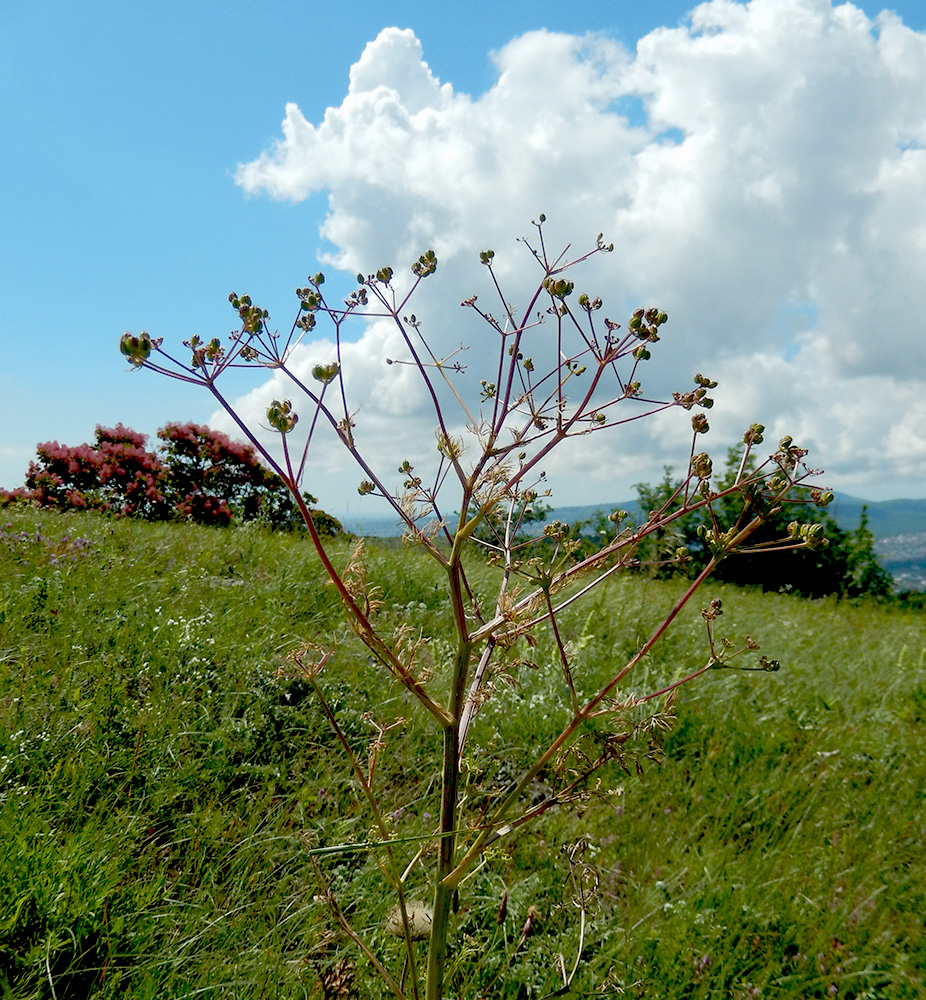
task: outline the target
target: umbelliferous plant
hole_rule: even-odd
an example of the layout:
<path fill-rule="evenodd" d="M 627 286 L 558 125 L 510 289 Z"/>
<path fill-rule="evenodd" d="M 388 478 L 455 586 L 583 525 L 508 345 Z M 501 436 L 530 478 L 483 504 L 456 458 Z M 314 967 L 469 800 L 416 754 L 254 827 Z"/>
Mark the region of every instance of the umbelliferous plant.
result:
<path fill-rule="evenodd" d="M 712 571 L 733 552 L 749 549 L 751 537 L 810 475 L 803 449 L 787 438 L 766 458 L 750 462 L 763 443 L 763 427 L 754 424 L 744 435 L 744 460 L 730 481 L 714 486 L 711 458 L 700 449 L 716 383 L 699 372 L 690 385 L 656 401 L 643 390 L 644 373 L 669 317 L 658 308 L 637 308 L 625 326 L 605 316 L 601 298 L 576 291 L 574 275 L 589 258 L 612 250 L 600 236 L 588 252 L 574 257 L 547 252 L 541 215 L 534 237 L 524 242 L 538 276 L 531 295 L 517 310 L 502 292 L 491 249 L 479 254 L 499 314 L 492 314 L 474 294 L 461 305 L 494 332 L 498 352 L 474 379 L 455 358 L 444 359 L 431 348 L 425 320 L 408 306 L 421 282 L 433 280 L 439 264 L 434 251 L 424 251 L 404 278 L 388 267 L 358 278 L 346 301 L 329 301 L 318 273 L 297 290 L 298 314 L 288 333 L 271 330 L 268 313 L 245 295 L 229 295 L 241 325 L 227 340 L 190 337 L 179 354 L 148 333 L 123 335 L 120 348 L 131 364 L 208 389 L 290 491 L 353 631 L 368 651 L 370 666 L 400 688 L 440 735 L 433 831 L 420 838 L 396 838 L 377 768 L 394 723 L 375 722 L 369 752 L 362 754 L 326 688 L 326 670 L 337 667 L 337 647 L 310 636 L 292 655 L 343 751 L 376 832 L 364 849 L 371 851 L 396 897 L 386 930 L 398 937 L 405 957 L 397 967 L 352 918 L 318 860 L 316 871 L 333 921 L 363 954 L 389 993 L 399 997 L 482 995 L 495 981 L 447 967 L 453 907 L 464 882 L 495 849 L 554 808 L 582 801 L 597 773 L 614 762 L 624 766 L 670 722 L 677 689 L 712 669 L 742 663 L 749 669 L 777 669 L 749 636 L 736 643 L 715 634 L 718 602 L 703 610 L 708 640 L 703 663 L 642 693 L 631 691 L 633 674 Z M 581 436 L 619 433 L 622 426 L 671 408 L 690 411 L 692 436 L 687 471 L 671 497 L 638 528 L 625 528 L 617 510 L 591 552 L 562 525 L 531 519 L 547 492 L 542 465 Z M 358 493 L 385 500 L 413 543 L 438 566 L 447 595 L 449 644 L 411 626 L 402 615 L 385 615 L 381 590 L 367 567 L 361 542 L 344 562 L 317 530 L 300 488 L 322 433 L 337 441 L 358 467 Z M 702 512 L 701 539 L 711 556 L 669 612 L 628 658 L 607 665 L 607 679 L 591 689 L 562 624 L 565 612 L 634 561 L 643 541 L 693 512 Z M 387 360 L 413 366 L 432 406 L 435 442 L 395 468 L 385 469 L 365 450 L 341 357 L 342 333 L 349 322 L 374 318 L 395 324 L 406 356 Z M 555 734 L 535 749 L 527 766 L 483 796 L 464 794 L 464 765 L 477 715 L 488 702 L 506 697 L 506 681 L 531 662 L 541 634 L 552 650 L 547 669 L 555 670 L 562 695 Z M 276 435 L 276 448 L 242 418 L 220 387 L 223 373 L 240 366 L 283 373 L 292 392 L 269 403 L 264 420 Z M 303 379 L 296 361 L 300 343 L 324 319 L 333 327 L 333 355 Z M 793 520 L 780 538 L 759 543 L 766 550 L 825 545 L 817 526 Z M 492 595 L 474 583 L 476 568 L 489 560 L 497 567 Z M 584 924 L 581 860 L 571 857 L 577 904 Z M 407 887 L 428 868 L 428 899 L 412 898 Z M 736 502 L 740 514 L 721 523 L 711 512 Z M 570 970 L 562 963 L 564 990 L 577 972 L 579 955 Z M 427 937 L 427 960 L 420 961 L 416 940 Z M 670 557 L 683 562 L 689 554 L 682 546 Z M 541 776 L 546 788 L 539 797 L 532 792 Z M 340 845 L 325 845 L 324 855 L 336 856 Z M 815 490 L 813 500 L 824 504 L 830 497 Z M 531 931 L 530 914 L 519 947 Z"/>

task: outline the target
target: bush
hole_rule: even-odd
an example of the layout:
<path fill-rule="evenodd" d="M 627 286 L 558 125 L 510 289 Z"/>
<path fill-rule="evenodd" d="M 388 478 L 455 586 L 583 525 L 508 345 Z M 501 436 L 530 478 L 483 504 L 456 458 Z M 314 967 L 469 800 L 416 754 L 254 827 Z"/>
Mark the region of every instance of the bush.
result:
<path fill-rule="evenodd" d="M 37 444 L 38 462 L 30 462 L 25 484 L 37 504 L 63 509 L 68 508 L 110 510 L 131 516 L 159 519 L 169 516 L 170 504 L 165 494 L 165 470 L 157 455 L 145 449 L 147 437 L 120 424 L 114 428 L 96 427 L 95 443 L 69 447 L 54 441 Z"/>
<path fill-rule="evenodd" d="M 799 487 L 776 508 L 766 512 L 763 524 L 754 533 L 748 545 L 720 563 L 714 573 L 718 579 L 740 585 L 761 586 L 765 591 L 792 592 L 814 598 L 832 594 L 851 597 L 866 595 L 884 597 L 890 594 L 894 583 L 889 572 L 882 567 L 874 550 L 874 537 L 868 527 L 867 510 L 863 508 L 859 526 L 853 531 L 842 530 L 824 511 L 830 495 Z M 703 570 L 713 555 L 705 535 L 716 528 L 722 533 L 734 528 L 743 511 L 732 496 L 721 496 L 710 506 L 682 523 L 674 522 L 650 537 L 640 551 L 641 562 L 655 575 L 663 578 L 680 573 L 693 577 Z M 652 510 L 667 514 L 681 506 L 683 485 L 667 468 L 663 480 L 655 485 L 637 484 L 638 503 L 645 516 Z M 787 534 L 799 504 L 803 523 L 820 526 L 827 544 L 811 547 L 798 545 L 782 548 L 776 541 Z M 715 488 L 719 495 L 733 486 L 743 462 L 745 442 L 728 452 L 725 471 Z M 679 547 L 686 553 L 683 561 L 676 557 Z M 761 551 L 774 546 L 775 552 Z"/>
<path fill-rule="evenodd" d="M 189 423 L 168 423 L 157 431 L 162 445 L 155 451 L 146 450 L 147 436 L 119 424 L 114 428 L 96 427 L 95 443 L 67 446 L 54 441 L 37 444 L 38 461 L 30 462 L 24 490 L 0 491 L 0 502 L 28 501 L 58 509 L 92 509 L 152 520 L 183 519 L 203 524 L 228 525 L 233 519 L 261 522 L 277 528 L 303 526 L 303 518 L 287 487 L 278 475 L 261 463 L 253 446 L 232 441 L 229 437 L 206 426 Z M 314 515 L 323 534 L 337 534 L 343 530 L 337 520 L 318 510 Z M 308 504 L 316 502 L 309 494 L 302 495 Z"/>

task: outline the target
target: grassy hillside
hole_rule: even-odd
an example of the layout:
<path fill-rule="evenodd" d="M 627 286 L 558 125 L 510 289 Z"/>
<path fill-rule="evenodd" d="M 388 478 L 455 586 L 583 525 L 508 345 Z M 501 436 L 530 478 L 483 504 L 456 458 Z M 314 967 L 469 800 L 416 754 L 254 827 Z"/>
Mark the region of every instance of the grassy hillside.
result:
<path fill-rule="evenodd" d="M 389 906 L 373 849 L 308 852 L 373 840 L 371 821 L 334 736 L 286 654 L 307 639 L 338 646 L 322 682 L 353 746 L 361 753 L 375 732 L 370 721 L 409 720 L 388 732 L 376 764 L 404 867 L 434 824 L 439 736 L 375 667 L 341 621 L 315 559 L 300 537 L 6 509 L 0 541 L 0 995 L 13 998 L 284 998 L 326 996 L 378 996 L 379 985 L 333 925 L 320 896 L 319 872 L 344 910 L 389 963 L 399 954 L 382 929 Z M 922 613 L 866 603 L 816 602 L 708 587 L 703 599 L 644 664 L 652 683 L 683 676 L 704 657 L 704 626 L 697 609 L 711 597 L 723 598 L 722 633 L 753 636 L 783 667 L 777 674 L 715 671 L 682 692 L 674 729 L 627 774 L 617 765 L 577 813 L 555 812 L 494 853 L 461 890 L 451 970 L 461 997 L 543 997 L 561 985 L 558 955 L 571 967 L 580 940 L 576 885 L 585 887 L 588 917 L 578 991 L 666 998 L 911 998 L 923 996 L 926 964 L 926 633 Z M 542 641 L 532 669 L 485 707 L 472 731 L 466 772 L 474 802 L 504 786 L 565 707 L 562 686 Z M 634 579 L 617 581 L 563 623 L 587 685 L 630 654 L 677 593 L 672 585 Z M 384 546 L 370 548 L 369 570 L 384 589 L 385 612 L 431 635 L 438 686 L 446 606 L 437 573 L 413 551 Z M 412 871 L 410 892 L 428 893 Z M 532 932 L 519 942 L 529 912 Z"/>

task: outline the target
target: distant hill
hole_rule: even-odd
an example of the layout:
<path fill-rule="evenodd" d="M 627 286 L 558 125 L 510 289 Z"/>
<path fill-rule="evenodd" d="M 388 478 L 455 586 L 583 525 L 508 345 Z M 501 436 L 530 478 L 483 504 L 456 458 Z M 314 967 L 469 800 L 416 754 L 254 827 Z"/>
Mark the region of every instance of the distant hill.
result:
<path fill-rule="evenodd" d="M 926 499 L 900 499 L 876 502 L 863 500 L 846 494 L 836 494 L 836 500 L 827 508 L 840 527 L 847 531 L 857 528 L 863 505 L 868 507 L 869 527 L 878 540 L 909 534 L 926 533 Z"/>
<path fill-rule="evenodd" d="M 868 501 L 845 494 L 837 494 L 828 511 L 842 530 L 853 530 L 858 527 L 863 506 L 868 508 L 869 526 L 876 539 L 876 549 L 884 565 L 893 575 L 897 590 L 926 590 L 926 499 L 902 499 L 883 501 Z M 604 503 L 556 508 L 548 518 L 571 523 L 592 519 L 600 512 L 607 513 L 616 509 L 624 509 L 638 519 L 641 512 L 635 499 L 611 504 Z M 393 537 L 401 534 L 401 529 L 391 515 L 359 519 L 348 517 L 341 519 L 343 526 L 354 533 L 374 537 Z"/>
<path fill-rule="evenodd" d="M 839 527 L 845 530 L 853 530 L 858 526 L 863 506 L 868 508 L 869 527 L 876 540 L 875 548 L 885 568 L 892 574 L 897 591 L 910 590 L 926 591 L 926 499 L 900 499 L 876 502 L 864 500 L 844 494 L 838 494 L 829 510 Z"/>

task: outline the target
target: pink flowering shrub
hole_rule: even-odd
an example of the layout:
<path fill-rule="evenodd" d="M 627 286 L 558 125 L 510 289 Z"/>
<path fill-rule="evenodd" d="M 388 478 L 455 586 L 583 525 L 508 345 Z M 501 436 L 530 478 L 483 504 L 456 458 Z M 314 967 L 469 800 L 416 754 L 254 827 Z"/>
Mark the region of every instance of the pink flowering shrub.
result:
<path fill-rule="evenodd" d="M 276 474 L 261 464 L 253 447 L 233 441 L 224 434 L 191 422 L 167 424 L 158 430 L 158 437 L 164 442 L 161 452 L 171 489 L 178 498 L 177 507 L 184 517 L 203 523 L 230 523 L 235 508 L 243 519 L 250 520 L 260 516 L 262 509 L 271 505 L 271 495 L 281 491 L 289 499 L 289 491 Z"/>
<path fill-rule="evenodd" d="M 146 437 L 120 424 L 113 428 L 97 426 L 94 445 L 85 443 L 74 447 L 60 444 L 56 441 L 41 443 L 37 446 L 38 461 L 31 462 L 26 478 L 26 486 L 34 500 L 41 505 L 60 508 L 96 509 L 157 519 L 167 516 L 170 506 L 164 493 L 165 470 L 157 455 L 145 449 Z"/>
<path fill-rule="evenodd" d="M 289 526 L 302 520 L 286 484 L 260 462 L 254 447 L 236 442 L 207 426 L 189 423 L 168 423 L 157 431 L 161 446 L 156 450 L 147 449 L 147 436 L 120 424 L 111 429 L 97 425 L 94 442 L 70 447 L 53 441 L 37 444 L 37 460 L 30 463 L 24 488 L 0 492 L 0 503 L 27 502 L 59 509 L 91 509 L 154 520 L 178 518 L 204 524 L 227 526 L 235 516 L 247 520 L 258 519 L 276 526 Z M 330 535 L 341 530 L 339 523 L 325 515 Z M 307 493 L 305 500 L 315 503 Z"/>

